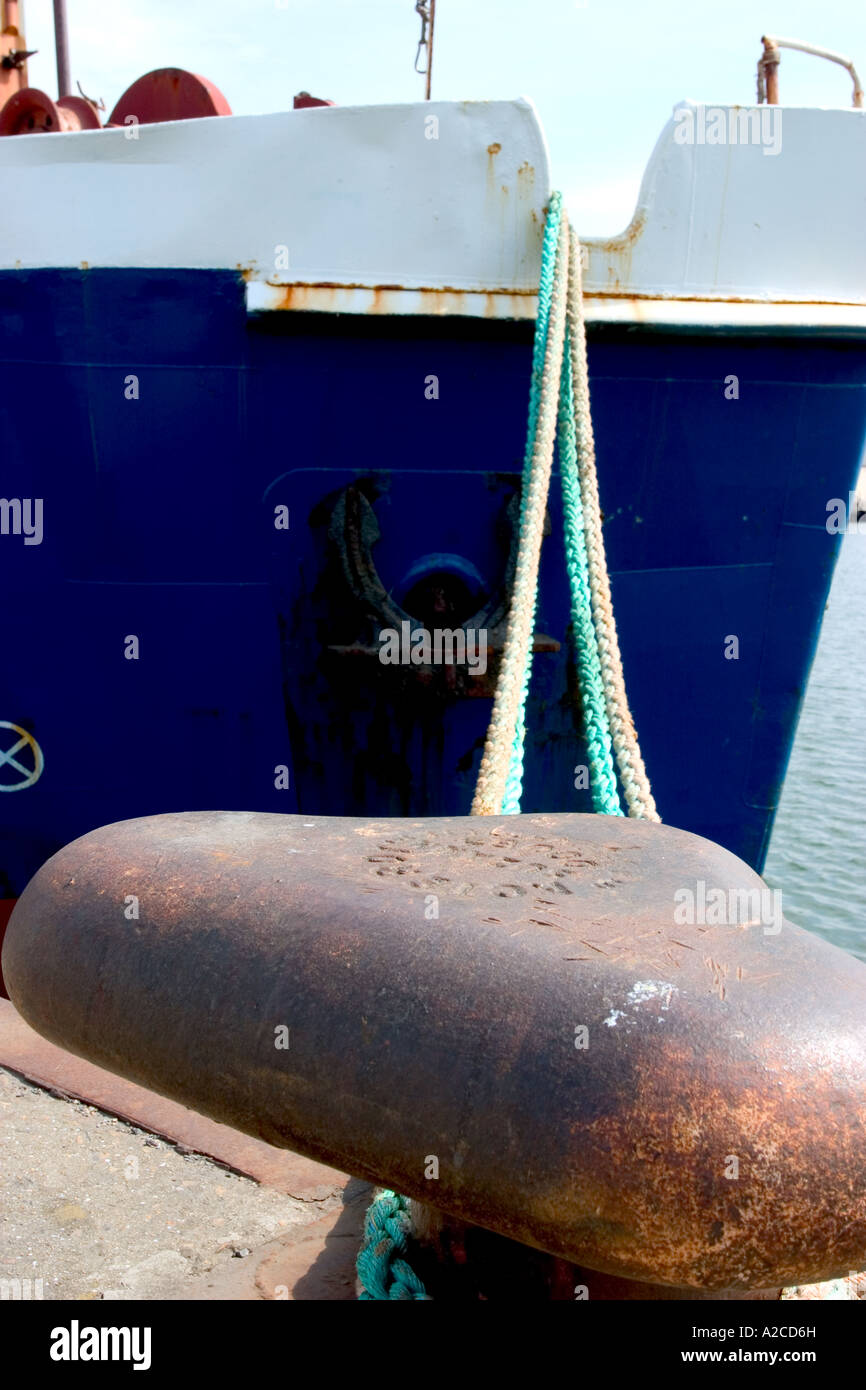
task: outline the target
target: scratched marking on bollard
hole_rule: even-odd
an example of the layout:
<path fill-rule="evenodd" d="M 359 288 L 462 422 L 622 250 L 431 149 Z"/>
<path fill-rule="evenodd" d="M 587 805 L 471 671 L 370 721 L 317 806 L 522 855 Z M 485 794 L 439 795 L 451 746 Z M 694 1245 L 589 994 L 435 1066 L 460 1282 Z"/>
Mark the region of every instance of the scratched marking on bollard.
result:
<path fill-rule="evenodd" d="M 555 897 L 571 897 L 590 882 L 595 888 L 614 888 L 638 880 L 640 867 L 639 844 L 625 836 L 623 844 L 602 843 L 591 856 L 567 837 L 555 835 L 540 839 L 514 832 L 502 825 L 481 825 L 473 819 L 472 828 L 461 835 L 451 834 L 445 849 L 452 875 L 476 873 L 475 880 L 424 871 L 428 860 L 441 869 L 443 847 L 437 838 L 421 831 L 382 838 L 374 851 L 365 856 L 370 873 L 377 878 L 402 878 L 418 892 L 434 892 L 442 899 L 468 900 L 482 896 L 494 899 L 520 897 L 526 925 L 546 926 L 566 933 L 571 926 L 568 911 Z M 579 938 L 588 949 L 613 961 L 633 959 L 631 934 L 622 934 L 623 917 L 615 910 L 595 916 L 591 938 Z M 681 951 L 697 949 L 673 933 L 666 937 L 661 929 L 643 934 L 643 941 L 653 940 L 653 960 L 669 969 L 681 968 Z M 366 826 L 355 832 L 367 838 L 373 827 Z M 724 997 L 724 986 L 714 977 L 713 986 Z M 498 877 L 478 879 L 479 872 L 494 872 Z M 488 916 L 482 920 L 496 926 L 502 919 Z M 737 979 L 743 979 L 742 967 L 737 967 Z M 572 955 L 574 961 L 592 958 Z"/>
<path fill-rule="evenodd" d="M 720 847 L 665 825 L 600 816 L 536 815 L 396 821 L 203 812 L 151 817 L 104 827 L 63 848 L 31 881 L 10 919 L 2 963 L 12 999 L 27 1020 L 55 1043 L 234 1127 L 429 1203 L 426 1157 L 437 1155 L 436 1207 L 450 1216 L 611 1276 L 701 1290 L 760 1289 L 837 1277 L 866 1263 L 866 966 L 786 922 L 766 936 L 759 919 L 725 925 L 701 905 L 762 891 L 758 875 Z M 130 892 L 141 902 L 139 919 L 126 920 L 122 904 Z M 291 1031 L 291 1048 L 274 1048 L 279 1028 Z M 675 916 L 684 892 L 696 911 Z M 429 921 L 423 907 L 431 893 L 439 908 Z"/>

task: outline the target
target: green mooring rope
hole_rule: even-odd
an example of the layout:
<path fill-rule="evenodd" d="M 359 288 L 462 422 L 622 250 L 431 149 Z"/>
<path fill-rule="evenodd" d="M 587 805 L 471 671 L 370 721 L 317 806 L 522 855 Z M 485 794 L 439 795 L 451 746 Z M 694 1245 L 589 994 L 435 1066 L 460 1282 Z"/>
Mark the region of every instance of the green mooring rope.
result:
<path fill-rule="evenodd" d="M 562 370 L 558 432 L 558 449 L 562 488 L 566 563 L 571 595 L 571 612 L 575 641 L 594 809 L 599 814 L 622 815 L 596 632 L 591 603 L 586 543 L 578 472 L 571 355 L 567 338 Z"/>
<path fill-rule="evenodd" d="M 562 215 L 562 198 L 558 191 L 551 195 L 543 240 L 536 323 L 534 335 L 527 429 L 521 492 L 520 523 L 522 528 L 537 433 L 542 380 L 547 346 L 552 291 L 556 264 L 557 245 Z M 519 814 L 522 789 L 523 759 L 525 736 L 525 710 L 528 694 L 531 669 L 531 650 L 525 656 L 520 709 L 517 722 L 507 784 L 502 809 L 503 814 Z M 537 584 L 533 605 L 533 631 L 537 598 Z"/>
<path fill-rule="evenodd" d="M 373 1200 L 366 1214 L 363 1242 L 357 1258 L 357 1272 L 363 1290 L 359 1296 L 360 1301 L 407 1300 L 426 1300 L 428 1296 L 423 1284 L 405 1259 L 410 1236 L 410 1223 L 406 1199 L 390 1190 L 384 1190 Z"/>
<path fill-rule="evenodd" d="M 571 357 L 567 341 L 562 364 L 557 443 L 562 487 L 566 561 L 571 597 L 571 610 L 586 731 L 587 750 L 594 807 L 598 813 L 622 816 L 590 594 L 586 547 L 578 472 Z M 406 1260 L 411 1232 L 406 1198 L 386 1189 L 373 1200 L 366 1214 L 363 1243 L 357 1259 L 357 1270 L 362 1289 L 360 1300 L 427 1300 L 425 1288 Z M 561 194 L 552 193 L 544 236 L 530 387 L 527 435 L 521 503 L 521 527 L 538 424 L 539 404 L 547 344 L 551 300 L 562 211 Z M 519 814 L 522 789 L 525 736 L 525 713 L 531 673 L 531 649 L 525 655 L 520 708 L 501 813 Z"/>
<path fill-rule="evenodd" d="M 577 449 L 570 345 L 567 337 L 562 362 L 557 444 L 562 486 L 566 561 L 571 597 L 571 610 L 584 715 L 591 788 L 595 812 L 622 816 L 596 634 L 592 612 L 583 515 L 577 467 Z M 562 210 L 561 193 L 552 193 L 542 252 L 538 315 L 535 330 L 526 450 L 524 462 L 522 498 L 526 498 L 537 430 L 541 379 L 546 353 L 552 291 Z M 531 673 L 532 651 L 526 651 L 520 706 L 501 814 L 519 814 L 522 789 L 525 737 L 525 713 Z M 537 595 L 537 582 L 533 608 L 533 630 Z"/>

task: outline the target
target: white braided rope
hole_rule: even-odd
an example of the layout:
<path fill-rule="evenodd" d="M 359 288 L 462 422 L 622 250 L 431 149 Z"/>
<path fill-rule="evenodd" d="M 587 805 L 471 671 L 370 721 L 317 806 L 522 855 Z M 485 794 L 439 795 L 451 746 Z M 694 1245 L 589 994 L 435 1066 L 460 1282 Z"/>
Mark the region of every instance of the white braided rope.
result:
<path fill-rule="evenodd" d="M 569 259 L 568 219 L 561 218 L 551 298 L 549 326 L 539 401 L 538 421 L 525 500 L 512 597 L 492 713 L 471 810 L 472 815 L 497 815 L 501 813 L 521 704 L 523 678 L 531 651 L 541 546 L 557 428 L 561 368 L 564 350 Z"/>
<path fill-rule="evenodd" d="M 603 539 L 590 405 L 580 246 L 576 235 L 570 227 L 570 250 L 567 313 L 572 366 L 579 477 L 585 532 L 591 600 L 611 737 L 629 816 L 660 822 L 629 707 L 614 615 Z"/>
<path fill-rule="evenodd" d="M 495 815 L 501 812 L 519 716 L 523 679 L 531 648 L 541 545 L 556 434 L 561 367 L 567 323 L 571 356 L 579 480 L 585 532 L 590 595 L 607 713 L 619 775 L 630 816 L 660 822 L 628 703 L 610 588 L 603 537 L 590 406 L 580 247 L 576 234 L 563 217 L 559 234 L 538 418 L 517 561 L 514 586 L 494 704 L 472 806 L 472 814 Z"/>

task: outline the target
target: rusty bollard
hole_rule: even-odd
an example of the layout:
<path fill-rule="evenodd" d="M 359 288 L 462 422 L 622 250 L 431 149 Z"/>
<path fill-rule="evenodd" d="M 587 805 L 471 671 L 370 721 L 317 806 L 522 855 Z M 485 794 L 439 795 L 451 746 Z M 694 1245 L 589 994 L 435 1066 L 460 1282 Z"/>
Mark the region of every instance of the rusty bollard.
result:
<path fill-rule="evenodd" d="M 748 866 L 715 845 L 674 828 L 616 818 L 570 815 L 372 821 L 247 813 L 187 813 L 116 823 L 69 844 L 42 868 L 21 897 L 9 924 L 2 964 L 13 1000 L 27 1021 L 55 1043 L 234 1127 L 406 1193 L 456 1218 L 610 1276 L 702 1291 L 742 1291 L 826 1279 L 866 1266 L 866 966 L 783 920 L 779 903 Z"/>

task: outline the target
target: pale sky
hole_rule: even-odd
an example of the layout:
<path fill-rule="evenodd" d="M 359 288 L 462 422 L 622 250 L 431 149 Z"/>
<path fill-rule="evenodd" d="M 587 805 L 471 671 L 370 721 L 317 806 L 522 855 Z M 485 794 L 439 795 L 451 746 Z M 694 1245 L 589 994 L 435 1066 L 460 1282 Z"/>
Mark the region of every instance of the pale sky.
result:
<path fill-rule="evenodd" d="M 563 190 L 580 234 L 608 235 L 623 229 L 632 215 L 644 164 L 674 104 L 680 99 L 751 104 L 755 101 L 755 68 L 764 32 L 809 41 L 851 56 L 866 81 L 866 3 L 858 0 L 724 0 L 473 0 L 437 0 L 433 97 L 442 99 L 530 97 L 537 107 L 549 144 L 553 184 Z M 68 0 L 72 76 L 88 95 L 104 98 L 108 110 L 136 77 L 155 67 L 177 66 L 191 69 L 215 81 L 238 115 L 290 109 L 294 92 L 305 89 L 343 105 L 421 100 L 424 81 L 412 71 L 420 24 L 411 0 Z M 815 58 L 785 52 L 779 71 L 783 104 L 850 106 L 852 85 L 845 70 Z M 27 46 L 41 50 L 30 66 L 30 82 L 56 96 L 51 0 L 24 0 Z"/>

